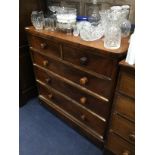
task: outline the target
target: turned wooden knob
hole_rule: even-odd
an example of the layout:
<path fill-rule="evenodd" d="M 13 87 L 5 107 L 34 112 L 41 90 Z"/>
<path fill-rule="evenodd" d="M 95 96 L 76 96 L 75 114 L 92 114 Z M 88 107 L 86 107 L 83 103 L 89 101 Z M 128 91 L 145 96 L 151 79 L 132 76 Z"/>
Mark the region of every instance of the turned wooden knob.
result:
<path fill-rule="evenodd" d="M 85 85 L 88 81 L 88 78 L 86 77 L 84 77 L 80 79 L 80 83 L 81 85 Z"/>
<path fill-rule="evenodd" d="M 45 80 L 48 85 L 51 81 L 51 80 L 49 77 L 45 79 Z"/>
<path fill-rule="evenodd" d="M 85 97 L 81 97 L 80 99 L 80 103 L 84 105 L 86 104 L 87 100 L 87 98 Z"/>
<path fill-rule="evenodd" d="M 53 97 L 52 93 L 51 95 L 50 93 L 48 96 L 49 99 L 52 99 Z"/>
<path fill-rule="evenodd" d="M 130 155 L 130 152 L 126 150 L 126 151 L 123 152 L 122 155 Z"/>
<path fill-rule="evenodd" d="M 47 67 L 49 63 L 47 60 L 44 60 L 43 62 L 43 66 Z"/>
<path fill-rule="evenodd" d="M 129 137 L 129 138 L 131 141 L 135 141 L 135 135 L 134 134 L 130 134 Z"/>
<path fill-rule="evenodd" d="M 87 65 L 88 62 L 88 58 L 86 57 L 81 57 L 80 60 L 80 64 L 83 65 Z"/>
<path fill-rule="evenodd" d="M 40 45 L 41 49 L 45 49 L 47 46 L 47 44 L 45 43 L 41 43 Z"/>
<path fill-rule="evenodd" d="M 82 116 L 81 114 L 81 118 L 84 122 L 86 120 L 86 116 L 83 114 Z"/>

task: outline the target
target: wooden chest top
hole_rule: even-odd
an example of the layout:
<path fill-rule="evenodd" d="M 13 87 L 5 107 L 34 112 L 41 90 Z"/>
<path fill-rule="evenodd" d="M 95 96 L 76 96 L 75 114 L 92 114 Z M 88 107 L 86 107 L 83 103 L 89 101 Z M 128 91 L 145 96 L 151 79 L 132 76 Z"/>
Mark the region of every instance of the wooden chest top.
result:
<path fill-rule="evenodd" d="M 119 57 L 126 54 L 126 53 L 128 49 L 129 44 L 128 42 L 129 38 L 123 38 L 121 42 L 121 47 L 117 49 L 113 50 L 104 48 L 104 43 L 102 39 L 97 40 L 92 42 L 84 41 L 79 37 L 70 36 L 65 34 L 66 33 L 56 32 L 58 31 L 51 32 L 43 30 L 38 31 L 32 26 L 25 28 L 27 32 L 31 33 L 31 34 L 39 36 L 44 37 L 47 39 L 53 39 L 57 41 L 69 43 L 72 45 L 76 46 L 79 48 L 81 48 L 82 45 L 82 48 L 90 48 L 96 52 L 100 52 L 98 53 L 108 55 L 110 56 Z"/>

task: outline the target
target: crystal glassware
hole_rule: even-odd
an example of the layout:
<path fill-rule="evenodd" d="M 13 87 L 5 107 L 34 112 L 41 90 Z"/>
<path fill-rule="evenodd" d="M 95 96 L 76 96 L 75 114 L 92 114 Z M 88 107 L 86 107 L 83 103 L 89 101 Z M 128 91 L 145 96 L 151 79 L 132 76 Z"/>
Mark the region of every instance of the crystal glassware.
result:
<path fill-rule="evenodd" d="M 126 19 L 128 19 L 129 15 L 130 6 L 128 5 L 122 5 L 121 7 L 122 9 L 123 14 L 124 13 Z"/>
<path fill-rule="evenodd" d="M 119 22 L 120 16 L 120 9 L 115 7 L 114 11 L 113 9 L 112 12 L 108 14 L 107 19 L 107 23 L 108 23 L 105 30 L 104 45 L 105 48 L 110 49 L 116 49 L 120 47 L 121 43 L 121 36 L 120 21 Z"/>
<path fill-rule="evenodd" d="M 53 19 L 49 17 L 50 18 L 45 18 L 44 27 L 44 29 L 50 31 L 54 31 L 55 29 L 54 19 Z"/>
<path fill-rule="evenodd" d="M 93 0 L 93 6 L 88 10 L 88 14 L 89 18 L 88 16 L 88 20 L 93 26 L 97 26 L 99 23 L 101 16 L 100 18 L 99 9 L 97 4 L 97 0 Z"/>
<path fill-rule="evenodd" d="M 66 34 L 70 36 L 72 35 L 72 28 L 67 28 L 66 30 Z"/>
<path fill-rule="evenodd" d="M 76 24 L 73 28 L 73 34 L 75 37 L 79 36 L 80 31 L 79 30 Z"/>
<path fill-rule="evenodd" d="M 77 15 L 76 15 L 77 13 L 75 8 L 60 7 L 57 11 L 56 15 L 57 21 L 57 29 L 64 31 L 68 30 L 66 29 L 72 29 L 73 31 L 73 27 L 74 27 L 76 23 L 76 19 Z"/>
<path fill-rule="evenodd" d="M 80 36 L 83 40 L 88 41 L 94 41 L 99 39 L 104 35 L 104 31 L 102 26 L 101 23 L 96 26 L 94 26 L 89 22 L 85 22 L 87 21 L 79 23 L 81 24 L 80 28 L 81 26 L 80 31 Z"/>
<path fill-rule="evenodd" d="M 111 10 L 109 9 L 105 10 L 102 10 L 99 12 L 101 17 L 101 22 L 102 28 L 105 32 L 105 30 L 108 25 L 107 26 L 108 21 L 108 17 L 111 12 Z"/>
<path fill-rule="evenodd" d="M 43 11 L 32 11 L 31 16 L 31 21 L 36 30 L 42 30 L 44 25 L 44 16 Z"/>
<path fill-rule="evenodd" d="M 131 26 L 131 22 L 129 20 L 125 19 L 124 19 L 121 24 L 120 26 L 121 30 L 122 37 L 128 37 L 130 34 Z"/>
<path fill-rule="evenodd" d="M 58 6 L 48 6 L 48 7 L 51 12 L 51 16 L 50 16 L 54 21 L 54 25 L 56 30 L 56 20 L 57 22 L 56 16 L 57 10 L 61 8 Z"/>
<path fill-rule="evenodd" d="M 131 27 L 131 23 L 128 19 L 129 15 L 129 9 L 130 9 L 129 5 L 122 5 L 121 8 L 122 6 L 121 15 L 121 21 L 120 26 L 122 34 L 122 37 L 128 37 L 130 34 Z"/>

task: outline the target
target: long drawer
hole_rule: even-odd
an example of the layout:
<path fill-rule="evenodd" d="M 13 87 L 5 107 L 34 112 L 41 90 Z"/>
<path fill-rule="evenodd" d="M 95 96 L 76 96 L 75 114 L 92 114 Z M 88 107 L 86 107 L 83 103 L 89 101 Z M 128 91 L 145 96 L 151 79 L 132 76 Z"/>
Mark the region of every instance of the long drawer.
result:
<path fill-rule="evenodd" d="M 32 35 L 28 35 L 29 41 L 29 43 L 30 47 L 31 47 L 43 53 L 53 56 L 59 57 L 61 56 L 60 51 L 60 44 L 58 42 L 54 41 L 50 42 L 52 41 L 43 38 Z"/>
<path fill-rule="evenodd" d="M 65 78 L 70 80 L 78 84 L 79 85 L 83 86 L 83 87 L 92 91 L 105 97 L 107 100 L 110 99 L 111 95 L 112 81 L 105 79 L 101 79 L 91 75 L 85 72 L 79 71 L 81 70 L 76 69 L 71 66 L 68 66 L 59 61 L 58 61 L 54 59 L 49 58 L 40 54 L 36 52 L 33 52 L 33 57 L 34 63 L 35 63 L 60 75 Z"/>
<path fill-rule="evenodd" d="M 134 151 L 135 149 L 133 145 L 131 144 L 130 144 L 118 136 L 112 132 L 111 131 L 108 137 L 107 149 L 108 147 L 110 151 L 111 150 L 114 154 L 119 155 L 135 155 Z"/>
<path fill-rule="evenodd" d="M 112 77 L 113 70 L 115 69 L 116 65 L 116 61 L 115 61 L 112 59 L 99 55 L 95 54 L 93 50 L 92 51 L 87 49 L 80 49 L 76 47 L 71 46 L 67 46 L 66 44 L 62 46 L 63 56 L 64 60 L 71 62 L 71 63 L 76 65 L 98 73 L 101 74 L 102 74 L 108 77 Z"/>
<path fill-rule="evenodd" d="M 129 142 L 134 144 L 135 140 L 135 127 L 134 123 L 131 122 L 123 118 L 115 113 L 114 113 L 112 117 L 111 128 L 112 130 L 123 138 L 127 140 Z"/>
<path fill-rule="evenodd" d="M 55 104 L 61 108 L 66 111 L 74 117 L 89 127 L 96 132 L 102 136 L 103 135 L 104 135 L 105 126 L 105 122 L 100 119 L 97 117 L 93 115 L 86 110 L 82 108 L 76 104 L 71 101 L 70 98 L 67 98 L 63 95 L 55 90 L 50 88 L 47 88 L 46 84 L 42 83 L 38 83 L 38 87 L 40 95 L 44 96 L 46 99 L 50 100 L 55 103 Z"/>
<path fill-rule="evenodd" d="M 127 97 L 124 95 L 117 93 L 115 93 L 114 106 L 114 110 L 118 113 L 125 117 L 134 122 L 135 118 L 135 106 L 134 99 Z"/>
<path fill-rule="evenodd" d="M 101 116 L 105 119 L 109 118 L 108 117 L 109 111 L 109 106 L 110 108 L 109 102 L 106 102 L 102 100 L 100 100 L 74 87 L 59 79 L 53 75 L 51 74 L 46 70 L 40 69 L 42 68 L 35 67 L 36 78 L 41 81 L 45 83 L 55 89 L 68 96 L 77 102 L 81 105 L 89 109 L 97 114 Z"/>

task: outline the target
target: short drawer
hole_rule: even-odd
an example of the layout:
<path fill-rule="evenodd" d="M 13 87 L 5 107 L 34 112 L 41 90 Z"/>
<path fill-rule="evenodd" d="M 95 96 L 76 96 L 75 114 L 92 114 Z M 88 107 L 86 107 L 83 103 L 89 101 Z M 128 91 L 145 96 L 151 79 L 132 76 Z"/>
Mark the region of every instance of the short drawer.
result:
<path fill-rule="evenodd" d="M 70 85 L 63 81 L 62 81 L 51 74 L 47 71 L 41 69 L 37 67 L 35 67 L 36 78 L 40 81 L 47 84 L 48 85 L 64 94 L 68 96 L 79 103 L 81 105 L 89 109 L 97 114 L 101 116 L 105 119 L 107 119 L 109 114 L 109 106 L 110 108 L 109 102 L 106 102 L 96 98 Z"/>
<path fill-rule="evenodd" d="M 134 99 L 128 97 L 124 95 L 117 93 L 115 93 L 114 104 L 114 110 L 123 116 L 128 118 L 129 119 L 133 121 L 135 120 L 135 106 Z"/>
<path fill-rule="evenodd" d="M 112 117 L 111 128 L 113 131 L 125 139 L 129 142 L 134 144 L 135 140 L 135 127 L 134 123 L 131 122 L 123 118 L 115 113 L 114 113 Z"/>
<path fill-rule="evenodd" d="M 133 145 L 131 144 L 130 144 L 118 136 L 112 132 L 110 132 L 108 136 L 108 143 L 106 145 L 107 148 L 115 154 L 118 155 L 135 155 L 135 149 Z"/>
<path fill-rule="evenodd" d="M 64 110 L 80 121 L 99 134 L 102 135 L 104 134 L 105 126 L 105 122 L 104 122 L 97 117 L 93 115 L 86 110 L 75 104 L 70 101 L 63 96 L 59 94 L 59 93 L 52 89 L 47 88 L 44 84 L 44 87 L 42 84 L 38 83 L 39 94 L 45 97 L 46 99 L 51 101 Z"/>
<path fill-rule="evenodd" d="M 66 65 L 59 61 L 52 59 L 49 58 L 37 53 L 38 52 L 33 52 L 33 57 L 34 63 L 38 64 L 38 65 L 43 67 L 55 73 L 60 75 L 65 78 L 70 80 L 79 85 L 105 97 L 107 99 L 109 99 L 111 96 L 112 81 L 105 79 L 101 79 L 87 73 L 74 68 L 72 66 Z"/>
<path fill-rule="evenodd" d="M 134 75 L 131 74 L 127 72 L 123 71 L 121 71 L 119 75 L 119 80 L 117 81 L 119 81 L 117 86 L 117 90 L 125 94 L 134 98 L 135 96 L 135 81 L 134 77 L 135 79 Z"/>
<path fill-rule="evenodd" d="M 47 54 L 48 55 L 53 56 L 60 57 L 60 47 L 59 43 L 55 41 L 51 41 L 43 38 L 31 35 L 29 35 L 28 38 L 30 47 L 35 48 L 33 49 L 39 50 L 39 51 Z"/>
<path fill-rule="evenodd" d="M 89 50 L 84 50 L 77 48 L 69 46 L 65 46 L 67 45 L 65 44 L 62 49 L 63 51 L 63 56 L 64 60 L 68 61 L 69 62 L 78 66 L 80 66 L 84 68 L 100 74 L 104 75 L 108 77 L 112 77 L 115 67 L 116 69 L 116 64 L 114 60 L 106 57 L 104 57 L 100 55 L 94 54 L 94 52 Z"/>

